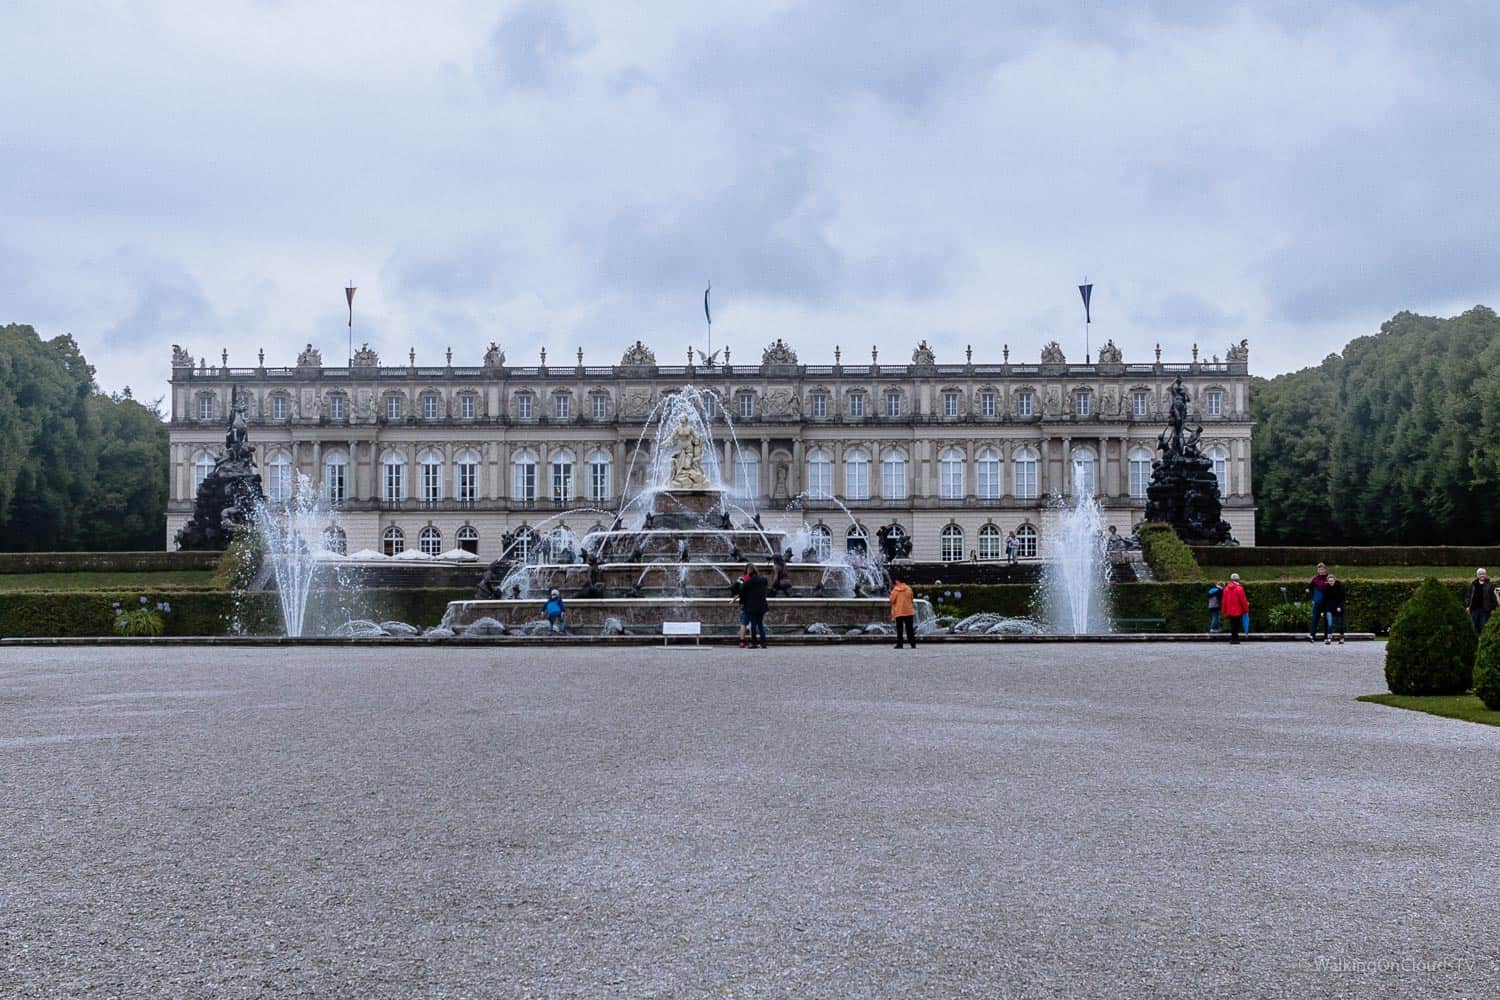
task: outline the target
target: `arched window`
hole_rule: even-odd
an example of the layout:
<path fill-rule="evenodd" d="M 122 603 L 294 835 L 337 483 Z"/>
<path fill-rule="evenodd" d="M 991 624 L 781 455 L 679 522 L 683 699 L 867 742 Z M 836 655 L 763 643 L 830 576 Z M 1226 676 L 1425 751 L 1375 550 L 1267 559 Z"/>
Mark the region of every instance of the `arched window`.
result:
<path fill-rule="evenodd" d="M 399 554 L 404 551 L 404 534 L 400 528 L 395 526 L 390 526 L 384 532 L 382 538 L 382 550 L 385 555 L 392 556 Z"/>
<path fill-rule="evenodd" d="M 940 538 L 941 544 L 941 561 L 957 561 L 962 560 L 964 553 L 964 533 L 962 528 L 953 522 L 942 529 Z"/>
<path fill-rule="evenodd" d="M 419 548 L 424 555 L 433 556 L 441 555 L 442 549 L 442 538 L 441 531 L 434 526 L 428 525 L 419 532 Z"/>
<path fill-rule="evenodd" d="M 550 460 L 551 478 L 551 497 L 557 503 L 571 502 L 574 496 L 573 481 L 574 457 L 572 451 L 562 450 L 552 453 Z M 555 398 L 567 398 L 562 395 Z"/>
<path fill-rule="evenodd" d="M 735 456 L 733 496 L 740 500 L 753 499 L 759 495 L 759 457 L 756 453 L 746 450 L 738 450 Z"/>
<path fill-rule="evenodd" d="M 214 458 L 208 451 L 200 451 L 194 454 L 192 465 L 193 481 L 192 494 L 196 496 L 198 489 L 214 467 Z"/>
<path fill-rule="evenodd" d="M 1208 451 L 1208 456 L 1212 462 L 1213 471 L 1218 483 L 1219 492 L 1221 497 L 1227 496 L 1229 492 L 1229 455 L 1227 449 L 1221 446 L 1216 446 Z"/>
<path fill-rule="evenodd" d="M 478 500 L 478 482 L 480 459 L 478 453 L 470 449 L 460 451 L 455 457 L 454 463 L 455 477 L 455 498 L 462 503 L 472 503 Z"/>
<path fill-rule="evenodd" d="M 907 495 L 906 480 L 906 454 L 898 449 L 887 449 L 881 456 L 882 497 L 887 500 L 898 500 L 905 499 Z"/>
<path fill-rule="evenodd" d="M 476 554 L 478 553 L 479 534 L 476 528 L 469 524 L 459 528 L 455 536 L 458 547 L 464 551 Z"/>
<path fill-rule="evenodd" d="M 533 503 L 536 499 L 537 458 L 535 454 L 528 450 L 522 450 L 514 454 L 512 461 L 513 474 L 512 489 L 512 498 L 523 503 Z"/>
<path fill-rule="evenodd" d="M 998 560 L 1002 553 L 1002 536 L 998 527 L 992 523 L 987 523 L 980 528 L 978 536 L 978 555 L 981 560 Z"/>
<path fill-rule="evenodd" d="M 347 540 L 345 532 L 341 527 L 335 525 L 325 528 L 322 534 L 322 543 L 324 550 L 347 556 Z"/>
<path fill-rule="evenodd" d="M 267 500 L 277 503 L 284 503 L 290 500 L 292 495 L 291 479 L 292 467 L 290 457 L 284 452 L 278 451 L 269 455 L 267 467 Z"/>
<path fill-rule="evenodd" d="M 814 448 L 807 455 L 807 491 L 810 498 L 817 499 L 827 499 L 833 496 L 832 479 L 832 455 L 823 448 Z"/>
<path fill-rule="evenodd" d="M 852 501 L 863 501 L 869 499 L 869 455 L 862 449 L 856 448 L 845 452 L 844 460 L 845 468 L 845 497 Z"/>
<path fill-rule="evenodd" d="M 810 534 L 810 540 L 816 560 L 820 562 L 826 562 L 830 560 L 832 555 L 832 533 L 826 525 L 819 524 L 812 527 Z"/>
<path fill-rule="evenodd" d="M 999 450 L 987 446 L 979 451 L 976 462 L 976 475 L 977 494 L 980 500 L 993 500 L 1001 497 L 1001 460 Z"/>
<path fill-rule="evenodd" d="M 863 555 L 868 555 L 868 535 L 864 528 L 857 524 L 853 524 L 846 532 L 846 552 Z"/>
<path fill-rule="evenodd" d="M 1038 456 L 1036 451 L 1029 447 L 1023 447 L 1014 452 L 1014 495 L 1021 499 L 1036 499 L 1038 495 Z"/>
<path fill-rule="evenodd" d="M 608 451 L 596 450 L 589 454 L 587 459 L 588 465 L 589 499 L 591 503 L 598 504 L 610 502 L 612 490 L 612 460 Z"/>
<path fill-rule="evenodd" d="M 940 453 L 940 497 L 945 500 L 962 500 L 965 494 L 964 471 L 964 453 L 956 448 L 947 448 Z"/>
<path fill-rule="evenodd" d="M 442 499 L 441 494 L 443 459 L 441 453 L 435 449 L 428 449 L 421 452 L 418 457 L 420 481 L 419 499 L 424 503 L 436 503 Z"/>
<path fill-rule="evenodd" d="M 1097 491 L 1096 462 L 1093 450 L 1086 447 L 1075 447 L 1072 452 L 1071 458 L 1072 466 L 1072 491 L 1074 495 L 1094 496 Z"/>
<path fill-rule="evenodd" d="M 404 469 L 406 462 L 405 455 L 396 451 L 387 451 L 382 457 L 382 499 L 387 503 L 397 503 L 404 499 Z"/>
<path fill-rule="evenodd" d="M 1134 498 L 1145 498 L 1152 473 L 1152 453 L 1144 448 L 1138 447 L 1129 451 L 1129 482 L 1130 496 Z"/>
<path fill-rule="evenodd" d="M 1037 556 L 1038 536 L 1036 528 L 1029 524 L 1023 524 L 1016 530 L 1017 548 L 1017 557 L 1028 558 L 1033 558 Z"/>
<path fill-rule="evenodd" d="M 340 504 L 346 501 L 348 490 L 348 474 L 349 462 L 347 454 L 341 451 L 332 451 L 324 455 L 324 497 L 332 504 Z"/>
<path fill-rule="evenodd" d="M 514 533 L 509 551 L 511 559 L 523 562 L 527 560 L 534 540 L 534 535 L 530 528 L 524 525 Z"/>

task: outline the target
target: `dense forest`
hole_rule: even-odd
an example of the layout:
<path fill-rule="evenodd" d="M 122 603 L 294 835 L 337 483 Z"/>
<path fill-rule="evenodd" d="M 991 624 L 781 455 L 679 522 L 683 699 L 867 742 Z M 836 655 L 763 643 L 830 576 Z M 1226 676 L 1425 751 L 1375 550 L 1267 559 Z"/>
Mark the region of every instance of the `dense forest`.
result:
<path fill-rule="evenodd" d="M 1252 380 L 1254 490 L 1259 508 L 1257 541 L 1261 544 L 1311 545 L 1316 544 L 1494 544 L 1500 540 L 1500 319 L 1488 308 L 1476 307 L 1448 320 L 1402 312 L 1385 323 L 1377 335 L 1358 338 L 1320 365 L 1273 378 Z"/>
<path fill-rule="evenodd" d="M 156 407 L 141 404 L 125 394 L 103 395 L 93 381 L 93 371 L 70 335 L 43 341 L 29 325 L 0 325 L 0 551 L 156 550 L 163 546 L 168 477 L 168 431 Z"/>

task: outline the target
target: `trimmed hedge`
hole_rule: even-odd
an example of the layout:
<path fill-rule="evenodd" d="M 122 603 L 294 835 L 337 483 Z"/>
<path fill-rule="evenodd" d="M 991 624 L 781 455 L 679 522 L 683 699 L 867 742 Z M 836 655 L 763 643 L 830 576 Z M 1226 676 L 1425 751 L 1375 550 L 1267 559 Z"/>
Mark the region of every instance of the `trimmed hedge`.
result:
<path fill-rule="evenodd" d="M 1500 565 L 1500 547 L 1417 546 L 1363 547 L 1272 547 L 1198 546 L 1190 550 L 1199 565 L 1206 567 L 1281 566 L 1307 567 L 1309 575 L 1319 561 L 1342 566 L 1483 566 Z"/>
<path fill-rule="evenodd" d="M 1470 688 L 1477 641 L 1472 623 L 1450 588 L 1445 588 L 1438 580 L 1429 578 L 1421 583 L 1397 615 L 1391 627 L 1385 662 L 1385 676 L 1391 693 L 1402 695 L 1459 695 Z"/>
<path fill-rule="evenodd" d="M 87 572 L 154 572 L 212 570 L 218 566 L 222 553 L 215 551 L 151 551 L 147 552 L 0 552 L 0 574 Z"/>
<path fill-rule="evenodd" d="M 1157 581 L 1169 581 L 1201 579 L 1203 575 L 1190 547 L 1186 545 L 1170 525 L 1159 522 L 1146 522 L 1137 526 L 1136 534 L 1141 546 L 1142 554 Z"/>
<path fill-rule="evenodd" d="M 1491 710 L 1500 710 L 1500 613 L 1491 616 L 1479 638 L 1474 665 L 1472 682 L 1474 694 Z"/>
<path fill-rule="evenodd" d="M 135 605 L 143 595 L 152 603 L 165 600 L 173 610 L 165 616 L 165 636 L 189 636 L 239 634 L 280 635 L 282 618 L 276 592 L 236 593 L 226 591 L 142 589 L 125 591 L 16 592 L 0 594 L 0 637 L 79 637 L 115 635 L 112 604 Z M 317 592 L 345 605 L 342 610 L 329 614 L 328 618 L 363 618 L 404 621 L 422 628 L 439 623 L 449 601 L 471 598 L 473 591 L 442 588 L 415 588 Z M 316 601 L 310 606 L 309 630 L 315 633 L 319 625 Z"/>

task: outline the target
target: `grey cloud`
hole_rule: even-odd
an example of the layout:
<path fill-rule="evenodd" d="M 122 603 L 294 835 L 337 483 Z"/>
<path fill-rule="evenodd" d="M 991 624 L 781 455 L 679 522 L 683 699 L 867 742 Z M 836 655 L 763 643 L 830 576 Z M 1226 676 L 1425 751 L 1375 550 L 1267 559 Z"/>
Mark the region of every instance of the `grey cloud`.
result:
<path fill-rule="evenodd" d="M 118 320 L 103 330 L 104 343 L 112 348 L 137 349 L 165 338 L 190 337 L 218 332 L 220 325 L 214 309 L 199 283 L 174 262 L 149 259 L 130 249 L 120 249 L 110 259 L 128 282 L 133 301 Z"/>
<path fill-rule="evenodd" d="M 490 35 L 486 56 L 486 68 L 493 83 L 500 91 L 545 92 L 562 86 L 572 77 L 574 60 L 589 48 L 591 43 L 583 32 L 576 28 L 562 8 L 549 0 L 533 0 L 522 5 L 501 20 Z"/>
<path fill-rule="evenodd" d="M 488 234 L 480 236 L 443 242 L 408 245 L 397 249 L 382 267 L 381 278 L 401 295 L 415 299 L 440 299 L 452 301 L 500 301 L 525 285 L 527 277 L 526 258 L 518 244 L 505 234 Z"/>
<path fill-rule="evenodd" d="M 1128 315 L 1133 322 L 1150 329 L 1181 330 L 1204 333 L 1236 329 L 1244 323 L 1244 317 L 1226 310 L 1209 298 L 1184 289 L 1129 308 Z"/>

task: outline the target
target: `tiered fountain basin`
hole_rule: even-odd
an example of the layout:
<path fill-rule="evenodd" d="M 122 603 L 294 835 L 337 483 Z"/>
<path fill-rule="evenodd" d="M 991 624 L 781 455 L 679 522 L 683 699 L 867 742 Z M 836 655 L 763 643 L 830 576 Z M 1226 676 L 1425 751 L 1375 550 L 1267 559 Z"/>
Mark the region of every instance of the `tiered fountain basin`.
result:
<path fill-rule="evenodd" d="M 565 623 L 570 632 L 597 633 L 619 628 L 630 634 L 660 634 L 663 622 L 697 622 L 705 634 L 732 634 L 740 625 L 740 608 L 730 589 L 749 561 L 765 576 L 774 578 L 773 553 L 786 551 L 785 532 L 763 530 L 731 505 L 719 489 L 666 490 L 655 491 L 638 524 L 590 534 L 582 540 L 579 561 L 564 563 L 545 561 L 518 564 L 504 579 L 501 598 L 450 602 L 442 624 L 459 632 L 488 617 L 516 631 L 543 618 L 542 607 L 550 590 L 557 589 L 565 600 Z M 806 632 L 809 625 L 821 623 L 837 634 L 889 619 L 889 605 L 884 593 L 860 597 L 859 572 L 844 562 L 800 561 L 796 552 L 784 571 L 791 589 L 771 598 L 765 624 L 772 633 Z M 598 566 L 590 566 L 583 557 L 596 558 Z"/>

